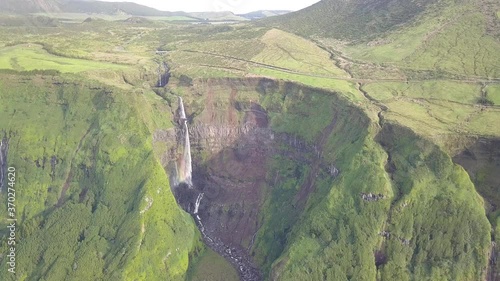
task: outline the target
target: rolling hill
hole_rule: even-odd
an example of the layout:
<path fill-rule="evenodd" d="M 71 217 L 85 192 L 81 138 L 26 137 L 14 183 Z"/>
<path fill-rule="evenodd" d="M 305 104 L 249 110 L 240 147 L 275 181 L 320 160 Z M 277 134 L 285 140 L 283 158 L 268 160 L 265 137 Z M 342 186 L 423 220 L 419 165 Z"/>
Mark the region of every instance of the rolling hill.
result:
<path fill-rule="evenodd" d="M 2 5 L 0 9 L 0 13 L 25 13 L 46 12 L 59 12 L 60 10 L 59 2 L 52 0 L 19 0 L 21 1 L 13 0 L 6 0 L 2 1 Z"/>
<path fill-rule="evenodd" d="M 111 14 L 111 15 L 120 13 L 125 14 L 136 16 L 190 16 L 186 13 L 182 12 L 172 12 L 160 11 L 156 9 L 141 5 L 131 2 L 113 2 L 91 1 L 63 0 L 60 5 L 60 10 L 65 12 L 72 13 L 83 13 L 106 14 Z"/>
<path fill-rule="evenodd" d="M 6 0 L 2 2 L 2 7 L 0 8 L 0 12 L 5 13 L 19 13 L 23 14 L 30 13 L 77 13 L 100 14 L 112 15 L 123 14 L 135 16 L 190 16 L 186 13 L 182 12 L 168 12 L 156 10 L 156 9 L 130 2 L 108 2 L 88 0 Z"/>
<path fill-rule="evenodd" d="M 452 6 L 469 6 L 481 12 L 496 26 L 495 13 L 500 9 L 497 1 L 480 0 L 468 1 L 436 0 L 355 0 L 351 1 L 323 0 L 305 9 L 276 18 L 267 19 L 264 23 L 309 37 L 313 36 L 320 37 L 329 37 L 348 41 L 359 40 L 366 41 L 380 36 L 388 32 L 393 31 L 412 24 L 423 16 L 439 16 L 442 11 Z"/>

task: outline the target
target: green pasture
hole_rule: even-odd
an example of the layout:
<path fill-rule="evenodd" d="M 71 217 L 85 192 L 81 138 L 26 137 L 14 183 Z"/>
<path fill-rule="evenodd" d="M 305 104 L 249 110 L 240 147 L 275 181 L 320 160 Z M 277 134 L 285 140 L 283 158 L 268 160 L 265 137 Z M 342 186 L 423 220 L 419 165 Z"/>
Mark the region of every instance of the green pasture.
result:
<path fill-rule="evenodd" d="M 65 73 L 75 73 L 92 70 L 102 70 L 106 69 L 113 70 L 123 70 L 128 68 L 129 66 L 104 62 L 93 61 L 81 59 L 76 59 L 57 56 L 47 53 L 40 45 L 32 44 L 24 44 L 0 49 L 0 69 L 7 69 L 19 71 L 42 70 L 56 70 Z"/>

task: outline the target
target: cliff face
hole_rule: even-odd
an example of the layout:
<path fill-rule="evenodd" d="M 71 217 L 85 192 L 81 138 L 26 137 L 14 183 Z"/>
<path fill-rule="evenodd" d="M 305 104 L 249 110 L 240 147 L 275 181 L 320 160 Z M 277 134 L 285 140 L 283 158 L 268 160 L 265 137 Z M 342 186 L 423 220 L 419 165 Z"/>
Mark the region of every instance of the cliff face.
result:
<path fill-rule="evenodd" d="M 497 190 L 500 186 L 500 139 L 479 138 L 470 144 L 462 151 L 453 157 L 454 162 L 462 166 L 467 172 L 474 183 L 478 192 L 485 200 L 485 207 L 489 220 L 493 227 L 492 234 L 493 241 L 490 256 L 490 264 L 487 279 L 488 281 L 500 280 L 500 264 L 497 259 L 500 253 L 500 246 L 496 242 L 500 237 L 500 220 L 498 216 L 500 204 L 500 195 Z"/>
<path fill-rule="evenodd" d="M 168 185 L 167 175 L 154 155 L 151 134 L 156 130 L 167 130 L 159 117 L 167 107 L 151 93 L 134 93 L 69 76 L 22 76 L 1 74 L 0 79 L 0 98 L 2 102 L 0 114 L 0 181 L 4 182 L 5 168 L 11 166 L 16 168 L 16 212 L 18 227 L 16 231 L 16 269 L 19 278 L 38 280 L 109 280 L 140 279 L 147 275 L 166 280 L 185 280 L 190 255 L 200 238 L 191 218 L 179 209 Z M 7 269 L 7 246 L 0 249 L 0 266 Z M 0 217 L 8 217 L 7 208 L 1 208 Z M 7 202 L 7 193 L 0 192 L 1 202 Z M 1 221 L 0 228 L 6 230 L 7 222 Z M 0 232 L 2 241 L 7 232 Z M 144 99 L 150 99 L 145 106 Z"/>
<path fill-rule="evenodd" d="M 127 93 L 100 85 L 89 85 L 69 77 L 37 77 L 35 86 L 30 79 L 13 76 L 0 77 L 0 95 L 10 106 L 0 113 L 0 166 L 5 172 L 7 151 L 9 164 L 16 167 L 20 192 L 25 194 L 16 201 L 21 225 L 18 266 L 28 279 L 71 279 L 81 276 L 87 279 L 141 279 L 141 273 L 167 280 L 183 280 L 202 233 L 207 243 L 239 269 L 243 280 L 481 280 L 486 277 L 489 256 L 494 262 L 496 250 L 491 251 L 490 226 L 484 211 L 483 199 L 475 192 L 471 177 L 480 192 L 495 189 L 498 160 L 498 141 L 482 140 L 454 159 L 469 170 L 470 176 L 436 145 L 400 125 L 373 120 L 339 94 L 295 84 L 264 79 L 227 79 L 195 80 L 192 86 L 181 86 L 171 89 L 184 98 L 192 146 L 194 169 L 192 189 L 182 185 L 172 187 L 179 205 L 192 214 L 201 231 L 196 233 L 192 219 L 178 208 L 170 190 L 167 177 L 155 155 L 172 171 L 178 154 L 175 147 L 180 134 L 169 121 L 176 113 L 152 93 Z M 172 108 L 177 97 L 165 95 Z M 496 223 L 495 236 L 500 234 Z M 8 133 L 8 147 L 4 131 Z"/>
<path fill-rule="evenodd" d="M 195 167 L 194 171 L 196 187 L 205 193 L 205 199 L 201 207 L 201 219 L 206 222 L 208 231 L 221 239 L 226 243 L 243 247 L 247 244 L 257 230 L 258 224 L 258 215 L 262 198 L 262 190 L 266 175 L 266 163 L 274 144 L 271 131 L 264 120 L 268 115 L 257 105 L 252 106 L 258 113 L 251 111 L 244 113 L 244 119 L 241 125 L 223 124 L 214 125 L 208 124 L 198 124 L 193 129 L 193 145 L 197 152 L 194 157 Z M 202 153 L 207 153 L 208 160 L 203 160 Z M 260 118 L 261 123 L 257 122 Z"/>
<path fill-rule="evenodd" d="M 466 169 L 479 192 L 486 200 L 489 204 L 489 211 L 495 212 L 500 206 L 500 196 L 497 191 L 497 187 L 500 186 L 500 158 L 500 139 L 495 139 L 480 138 L 466 147 L 464 150 L 453 157 L 454 161 Z"/>
<path fill-rule="evenodd" d="M 467 177 L 440 148 L 401 126 L 372 120 L 361 110 L 335 93 L 294 84 L 263 79 L 212 79 L 194 81 L 192 86 L 173 89 L 182 94 L 188 116 L 193 156 L 193 189 L 180 186 L 174 188 L 178 203 L 192 214 L 198 194 L 204 193 L 197 213 L 207 235 L 225 247 L 215 251 L 236 252 L 252 266 L 258 266 L 265 280 L 305 280 L 313 275 L 313 280 L 373 280 L 379 276 L 384 280 L 411 280 L 402 268 L 412 268 L 420 278 L 437 278 L 446 272 L 455 277 L 464 276 L 470 280 L 484 277 L 490 251 L 489 233 L 490 229 L 479 197 Z M 449 235 L 463 238 L 453 243 Z M 459 265 L 448 267 L 446 261 L 453 261 Z M 433 243 L 443 243 L 444 247 L 432 247 Z M 176 152 L 170 154 L 171 161 L 175 158 Z M 464 247 L 473 250 L 462 253 Z M 465 233 L 474 233 L 472 239 Z M 353 265 L 360 270 L 352 271 Z"/>
<path fill-rule="evenodd" d="M 286 213 L 291 207 L 301 211 L 305 206 L 310 194 L 314 191 L 316 178 L 320 175 L 333 180 L 339 173 L 331 153 L 324 158 L 324 147 L 332 132 L 344 122 L 337 122 L 338 112 L 353 110 L 354 108 L 342 109 L 343 102 L 335 106 L 337 99 L 333 93 L 307 88 L 289 83 L 281 83 L 264 79 L 222 79 L 197 81 L 184 98 L 188 116 L 194 166 L 193 175 L 194 191 L 181 186 L 174 189 L 179 203 L 186 210 L 192 213 L 197 194 L 203 192 L 204 196 L 199 207 L 199 215 L 208 235 L 219 239 L 225 244 L 240 250 L 250 256 L 272 256 L 276 258 L 284 247 L 286 233 L 299 217 L 300 212 Z M 278 251 L 266 247 L 276 238 L 269 237 L 259 238 L 258 231 L 271 226 L 269 211 L 275 201 L 279 200 L 273 189 L 280 190 L 283 183 L 289 184 L 291 179 L 286 175 L 290 172 L 297 182 L 296 191 L 290 198 L 290 202 L 275 202 L 290 205 L 272 215 L 276 220 L 281 216 L 287 217 L 288 222 L 275 227 Z M 328 100 L 327 104 L 321 106 L 329 108 L 317 115 L 324 114 L 325 119 L 316 120 L 314 113 L 316 106 L 292 105 L 296 99 L 304 99 L 305 104 L 312 103 L 317 105 Z M 286 158 L 286 165 L 293 163 L 302 163 L 291 171 L 282 171 L 279 165 L 279 157 Z M 358 120 L 367 124 L 367 118 L 361 116 L 359 111 L 354 110 L 353 115 L 354 125 Z M 255 246 L 257 240 L 265 240 L 266 246 Z M 255 262 L 260 265 L 264 262 L 256 258 Z M 272 258 L 266 258 L 268 267 Z M 290 103 L 288 109 L 283 106 Z M 291 119 L 298 119 L 296 123 Z"/>

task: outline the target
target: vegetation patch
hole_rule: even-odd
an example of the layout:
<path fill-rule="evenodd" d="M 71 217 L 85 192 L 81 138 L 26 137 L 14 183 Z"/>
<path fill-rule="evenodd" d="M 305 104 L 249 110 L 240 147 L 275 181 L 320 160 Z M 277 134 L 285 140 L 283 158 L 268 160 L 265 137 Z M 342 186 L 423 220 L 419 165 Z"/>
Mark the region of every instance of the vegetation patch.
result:
<path fill-rule="evenodd" d="M 140 114 L 144 109 L 138 101 L 140 97 L 96 83 L 91 84 L 73 76 L 37 76 L 29 77 L 3 74 L 0 79 L 0 94 L 2 101 L 0 116 L 0 131 L 5 133 L 10 140 L 9 163 L 19 171 L 17 190 L 21 195 L 16 202 L 20 222 L 17 265 L 20 279 L 75 280 L 123 279 L 132 276 L 137 280 L 147 280 L 149 275 L 171 280 L 184 280 L 189 262 L 189 254 L 199 242 L 199 235 L 192 219 L 178 208 L 169 186 L 167 175 L 153 153 L 151 131 L 168 126 L 164 123 L 159 123 L 153 115 Z M 0 194 L 0 200 L 6 201 L 6 194 Z M 6 210 L 2 210 L 0 214 L 6 219 Z M 2 221 L 2 229 L 6 229 L 6 221 Z M 1 249 L 8 249 L 4 241 Z M 5 267 L 6 258 L 0 262 Z M 152 101 L 149 106 L 156 107 Z"/>
<path fill-rule="evenodd" d="M 195 281 L 212 280 L 237 281 L 240 280 L 238 275 L 235 269 L 220 256 L 214 252 L 210 249 L 206 249 L 197 257 L 193 264 L 193 265 L 188 274 L 187 280 Z"/>
<path fill-rule="evenodd" d="M 56 70 L 65 73 L 74 73 L 92 70 L 106 69 L 119 70 L 125 70 L 128 66 L 123 65 L 99 62 L 86 60 L 61 57 L 49 54 L 40 45 L 32 44 L 26 44 L 24 45 L 16 46 L 0 49 L 0 69 L 11 69 L 19 71 L 42 70 L 47 69 Z"/>

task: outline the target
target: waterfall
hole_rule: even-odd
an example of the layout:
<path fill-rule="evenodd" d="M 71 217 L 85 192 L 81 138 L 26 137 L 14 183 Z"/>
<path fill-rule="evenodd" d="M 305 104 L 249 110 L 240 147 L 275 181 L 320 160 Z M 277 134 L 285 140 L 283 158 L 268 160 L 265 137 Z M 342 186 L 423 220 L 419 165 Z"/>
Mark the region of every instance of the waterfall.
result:
<path fill-rule="evenodd" d="M 198 212 L 199 206 L 204 195 L 204 193 L 200 193 L 197 198 L 195 205 L 194 214 L 198 214 Z"/>
<path fill-rule="evenodd" d="M 158 81 L 157 86 L 160 87 L 164 87 L 168 84 L 170 77 L 170 69 L 168 65 L 164 62 L 163 63 L 159 63 L 158 68 Z"/>
<path fill-rule="evenodd" d="M 185 167 L 184 178 L 184 182 L 185 182 L 190 186 L 188 187 L 192 187 L 192 170 L 191 155 L 190 146 L 189 133 L 187 125 L 187 121 L 185 121 L 185 142 L 184 155 L 183 155 Z"/>
<path fill-rule="evenodd" d="M 159 65 L 158 68 L 158 86 L 160 87 L 164 86 L 162 85 L 163 83 L 161 82 L 163 82 L 161 70 L 161 65 Z"/>
<path fill-rule="evenodd" d="M 180 114 L 181 121 L 187 121 L 187 120 L 184 107 L 183 102 L 183 101 L 182 97 L 178 97 L 179 100 Z M 187 127 L 187 124 L 186 125 Z"/>
<path fill-rule="evenodd" d="M 184 107 L 182 98 L 179 96 L 180 117 L 180 121 L 183 127 L 184 133 L 184 149 L 182 157 L 180 160 L 179 170 L 178 174 L 179 178 L 179 182 L 183 182 L 187 184 L 191 189 L 192 185 L 192 163 L 190 146 L 189 131 L 187 123 L 187 120 Z"/>
<path fill-rule="evenodd" d="M 179 106 L 178 111 L 179 120 L 178 124 L 181 128 L 181 132 L 178 136 L 178 150 L 182 147 L 182 142 L 184 142 L 183 152 L 180 155 L 176 164 L 176 184 L 183 183 L 188 185 L 189 189 L 181 188 L 176 189 L 176 196 L 182 205 L 183 209 L 189 213 L 193 217 L 198 228 L 206 245 L 231 263 L 238 272 L 240 276 L 240 280 L 247 281 L 252 281 L 263 280 L 258 269 L 254 267 L 250 256 L 242 249 L 225 244 L 220 238 L 209 236 L 214 234 L 210 224 L 205 227 L 200 216 L 200 211 L 205 211 L 198 209 L 205 194 L 198 189 L 195 189 L 192 183 L 192 164 L 188 123 L 182 97 L 178 97 Z M 215 127 L 207 129 L 208 134 L 213 135 L 217 134 L 229 136 L 231 132 Z M 196 193 L 198 193 L 193 209 L 192 199 Z M 210 197 L 204 201 L 204 206 L 210 204 Z M 189 201 L 185 200 L 187 197 Z"/>

